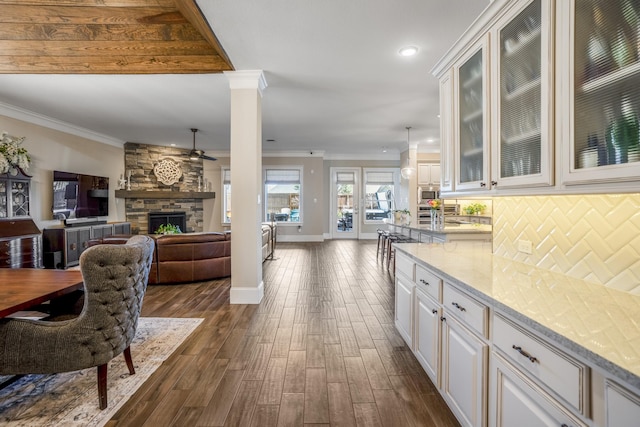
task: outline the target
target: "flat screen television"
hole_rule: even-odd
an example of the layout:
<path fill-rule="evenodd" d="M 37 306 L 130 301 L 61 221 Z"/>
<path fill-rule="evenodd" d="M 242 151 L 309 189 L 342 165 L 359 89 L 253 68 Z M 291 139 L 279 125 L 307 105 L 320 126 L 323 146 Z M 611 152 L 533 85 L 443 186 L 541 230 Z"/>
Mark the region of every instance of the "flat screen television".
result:
<path fill-rule="evenodd" d="M 109 212 L 109 178 L 105 177 L 59 171 L 53 171 L 53 218 L 65 221 L 67 225 L 90 222 L 105 222 Z"/>

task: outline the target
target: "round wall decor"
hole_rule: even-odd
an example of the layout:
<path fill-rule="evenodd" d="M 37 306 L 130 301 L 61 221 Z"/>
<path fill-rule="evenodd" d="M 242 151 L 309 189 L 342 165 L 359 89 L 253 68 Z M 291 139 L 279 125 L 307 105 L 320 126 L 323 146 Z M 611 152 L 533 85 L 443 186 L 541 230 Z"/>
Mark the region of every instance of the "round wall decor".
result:
<path fill-rule="evenodd" d="M 179 181 L 182 175 L 182 171 L 179 163 L 174 160 L 170 158 L 166 158 L 159 161 L 154 167 L 153 171 L 156 176 L 160 182 L 166 185 L 171 185 Z"/>

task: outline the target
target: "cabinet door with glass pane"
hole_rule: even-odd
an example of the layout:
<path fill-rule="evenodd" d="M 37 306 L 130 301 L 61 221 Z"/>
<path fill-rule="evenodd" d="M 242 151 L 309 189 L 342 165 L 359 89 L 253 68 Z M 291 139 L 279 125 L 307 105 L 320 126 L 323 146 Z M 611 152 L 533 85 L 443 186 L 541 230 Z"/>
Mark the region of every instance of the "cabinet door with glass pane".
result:
<path fill-rule="evenodd" d="M 564 135 L 567 142 L 563 155 L 563 182 L 567 184 L 593 182 L 640 181 L 640 122 L 638 118 L 640 111 L 640 0 L 574 0 L 559 3 L 559 16 L 566 16 L 569 22 L 558 26 L 559 39 L 567 45 L 571 53 L 560 68 L 563 73 L 559 78 L 567 84 L 560 87 L 559 96 L 565 96 L 568 100 L 564 116 L 570 119 Z"/>
<path fill-rule="evenodd" d="M 30 215 L 30 177 L 15 168 L 12 172 L 0 175 L 0 218 L 13 218 L 26 217 Z"/>
<path fill-rule="evenodd" d="M 497 137 L 493 151 L 492 174 L 493 183 L 496 187 L 553 185 L 553 103 L 552 82 L 554 68 L 552 58 L 554 41 L 552 37 L 554 9 L 550 0 L 524 0 L 514 2 L 510 10 L 495 25 L 492 49 L 494 55 L 497 83 L 493 86 L 496 111 L 494 124 Z"/>
<path fill-rule="evenodd" d="M 456 141 L 455 161 L 456 190 L 485 190 L 489 188 L 488 182 L 489 172 L 489 130 L 488 122 L 489 100 L 488 86 L 489 74 L 488 54 L 487 53 L 489 36 L 487 35 L 478 43 L 468 50 L 466 54 L 454 68 L 455 77 L 456 127 L 455 141 Z"/>

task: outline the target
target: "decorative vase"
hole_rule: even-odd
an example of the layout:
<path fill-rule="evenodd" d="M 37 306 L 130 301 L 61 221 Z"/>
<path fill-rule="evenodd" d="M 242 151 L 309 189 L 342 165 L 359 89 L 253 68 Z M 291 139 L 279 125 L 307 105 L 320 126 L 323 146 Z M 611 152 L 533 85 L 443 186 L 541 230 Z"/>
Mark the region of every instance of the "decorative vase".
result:
<path fill-rule="evenodd" d="M 441 211 L 440 210 L 432 209 L 431 212 L 431 228 L 434 229 L 439 229 L 443 228 L 444 224 L 443 216 Z"/>
<path fill-rule="evenodd" d="M 398 211 L 396 212 L 394 212 L 394 218 L 395 222 L 400 223 L 402 219 L 402 213 Z"/>

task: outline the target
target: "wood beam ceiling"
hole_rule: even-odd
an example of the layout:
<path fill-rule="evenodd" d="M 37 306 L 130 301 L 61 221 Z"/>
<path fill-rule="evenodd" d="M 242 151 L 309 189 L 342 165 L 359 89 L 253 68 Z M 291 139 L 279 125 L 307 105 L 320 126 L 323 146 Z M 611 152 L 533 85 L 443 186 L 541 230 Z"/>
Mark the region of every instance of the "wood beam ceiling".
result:
<path fill-rule="evenodd" d="M 215 73 L 234 69 L 232 64 L 194 0 L 0 0 L 0 73 L 9 74 L 160 74 Z"/>

